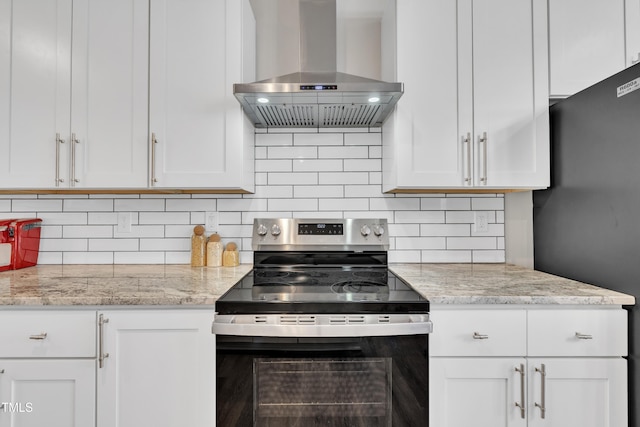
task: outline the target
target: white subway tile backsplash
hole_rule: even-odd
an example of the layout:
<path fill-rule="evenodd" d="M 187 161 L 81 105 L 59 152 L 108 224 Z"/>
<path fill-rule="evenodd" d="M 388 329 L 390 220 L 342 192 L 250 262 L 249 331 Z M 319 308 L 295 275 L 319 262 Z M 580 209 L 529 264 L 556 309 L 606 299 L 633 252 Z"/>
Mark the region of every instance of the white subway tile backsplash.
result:
<path fill-rule="evenodd" d="M 119 262 L 114 262 L 114 252 L 64 252 L 62 258 L 62 264 L 113 264 Z M 127 262 L 125 257 L 125 262 L 120 262 L 120 264 L 129 264 L 132 262 Z"/>
<path fill-rule="evenodd" d="M 314 146 L 298 146 L 294 147 L 269 147 L 267 152 L 269 159 L 314 159 L 318 158 L 318 148 Z"/>
<path fill-rule="evenodd" d="M 289 185 L 293 184 L 308 185 L 315 185 L 319 183 L 318 174 L 317 172 L 308 172 L 286 173 L 281 173 L 276 172 L 272 173 L 268 173 L 267 184 L 270 185 Z"/>
<path fill-rule="evenodd" d="M 113 237 L 113 226 L 106 225 L 102 226 L 95 226 L 91 225 L 81 226 L 74 226 L 68 225 L 63 227 L 63 231 L 62 238 L 109 238 Z"/>
<path fill-rule="evenodd" d="M 471 201 L 473 210 L 504 210 L 504 198 L 490 198 L 486 197 L 482 198 L 475 197 L 471 199 Z"/>
<path fill-rule="evenodd" d="M 168 200 L 162 199 L 116 199 L 114 202 L 114 211 L 119 212 L 155 211 L 165 211 L 166 203 L 164 202 L 176 201 L 172 199 Z"/>
<path fill-rule="evenodd" d="M 473 252 L 465 250 L 425 250 L 421 252 L 422 262 L 431 263 L 468 263 L 472 262 L 472 256 Z"/>
<path fill-rule="evenodd" d="M 291 159 L 285 159 L 275 160 L 268 159 L 264 160 L 255 160 L 255 170 L 258 172 L 291 172 L 293 169 L 293 163 Z"/>
<path fill-rule="evenodd" d="M 19 199 L 17 200 L 13 200 L 11 208 L 12 212 L 62 212 L 63 199 L 53 199 L 49 200 L 45 199 Z"/>
<path fill-rule="evenodd" d="M 139 224 L 143 225 L 150 224 L 190 224 L 190 214 L 187 212 L 139 212 Z"/>
<path fill-rule="evenodd" d="M 345 185 L 356 184 L 365 185 L 369 184 L 369 174 L 366 172 L 338 172 L 336 173 L 322 173 L 318 174 L 318 184 L 323 185 Z"/>
<path fill-rule="evenodd" d="M 68 212 L 92 212 L 99 211 L 97 212 L 114 211 L 114 203 L 113 199 L 65 199 L 63 202 L 63 211 Z"/>
<path fill-rule="evenodd" d="M 296 133 L 293 138 L 294 144 L 298 146 L 301 145 L 325 146 L 330 145 L 343 145 L 344 138 L 342 133 Z"/>
<path fill-rule="evenodd" d="M 318 208 L 319 211 L 338 211 L 369 210 L 369 199 L 364 198 L 358 199 L 333 199 L 319 199 Z"/>
<path fill-rule="evenodd" d="M 140 240 L 136 239 L 89 239 L 88 244 L 88 250 L 92 252 L 123 251 L 139 251 L 139 244 Z"/>
<path fill-rule="evenodd" d="M 205 211 L 217 211 L 217 205 L 215 199 L 170 199 L 166 201 L 166 211 Z"/>
<path fill-rule="evenodd" d="M 344 159 L 344 171 L 364 171 L 381 170 L 381 159 Z"/>
<path fill-rule="evenodd" d="M 447 241 L 446 248 L 453 250 L 462 249 L 473 250 L 484 249 L 482 250 L 496 249 L 497 241 L 495 237 L 447 237 L 446 239 Z"/>
<path fill-rule="evenodd" d="M 117 252 L 113 253 L 113 264 L 165 264 L 165 253 L 160 251 L 156 252 Z"/>
<path fill-rule="evenodd" d="M 500 194 L 443 193 L 439 194 L 383 194 L 381 190 L 383 149 L 381 129 L 371 129 L 367 132 L 359 129 L 304 130 L 282 129 L 256 132 L 255 140 L 255 194 L 146 194 L 0 195 L 0 218 L 36 216 L 43 218 L 40 264 L 147 264 L 188 264 L 190 260 L 190 241 L 194 225 L 205 223 L 205 211 L 218 212 L 218 231 L 224 243 L 234 241 L 239 245 L 241 263 L 252 263 L 251 240 L 254 219 L 266 217 L 335 218 L 387 218 L 390 241 L 389 262 L 505 262 L 504 196 Z M 118 215 L 122 212 L 131 213 L 132 232 L 118 232 Z M 475 232 L 475 214 L 479 211 L 487 213 L 489 226 L 487 232 Z"/>
<path fill-rule="evenodd" d="M 343 172 L 343 161 L 335 159 L 293 159 L 293 172 Z"/>
<path fill-rule="evenodd" d="M 382 146 L 382 138 L 381 133 L 350 133 L 344 135 L 344 144 L 347 145 L 377 146 Z"/>
<path fill-rule="evenodd" d="M 293 187 L 293 197 L 298 198 L 312 197 L 321 198 L 341 198 L 345 196 L 345 190 L 344 186 L 336 185 L 321 185 L 313 186 L 297 185 Z"/>
<path fill-rule="evenodd" d="M 329 159 L 345 159 L 349 158 L 354 159 L 366 159 L 369 154 L 368 146 L 343 146 L 341 147 L 319 147 L 318 152 L 320 158 Z"/>
<path fill-rule="evenodd" d="M 270 133 L 263 134 L 255 134 L 255 146 L 293 146 L 293 134 L 291 133 L 276 134 Z"/>

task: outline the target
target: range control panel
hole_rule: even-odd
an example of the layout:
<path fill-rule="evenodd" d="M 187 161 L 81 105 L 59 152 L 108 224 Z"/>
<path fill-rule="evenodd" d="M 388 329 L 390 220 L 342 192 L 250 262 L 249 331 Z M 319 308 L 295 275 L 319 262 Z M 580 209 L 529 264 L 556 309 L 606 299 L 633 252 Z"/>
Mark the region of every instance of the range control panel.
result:
<path fill-rule="evenodd" d="M 277 250 L 297 250 L 302 246 L 322 250 L 388 250 L 389 242 L 386 219 L 296 219 L 288 218 L 278 219 L 267 218 L 254 220 L 252 246 L 254 250 L 266 249 Z"/>

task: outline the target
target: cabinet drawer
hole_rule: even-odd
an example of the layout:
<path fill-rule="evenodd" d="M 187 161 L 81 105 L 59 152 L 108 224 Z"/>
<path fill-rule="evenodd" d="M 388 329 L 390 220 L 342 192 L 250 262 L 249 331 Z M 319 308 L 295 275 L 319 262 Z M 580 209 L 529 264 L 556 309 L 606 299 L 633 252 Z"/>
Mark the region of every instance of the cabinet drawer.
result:
<path fill-rule="evenodd" d="M 31 312 L 0 311 L 0 358 L 30 358 L 67 357 L 96 357 L 96 314 L 92 311 L 56 311 L 40 310 Z"/>
<path fill-rule="evenodd" d="M 430 315 L 433 325 L 433 333 L 429 335 L 429 356 L 526 356 L 526 312 L 521 310 L 446 310 L 444 311 L 432 311 Z"/>
<path fill-rule="evenodd" d="M 627 355 L 627 312 L 622 309 L 589 309 L 583 310 L 577 309 L 575 310 L 529 310 L 528 315 L 528 355 L 533 356 L 623 356 Z"/>

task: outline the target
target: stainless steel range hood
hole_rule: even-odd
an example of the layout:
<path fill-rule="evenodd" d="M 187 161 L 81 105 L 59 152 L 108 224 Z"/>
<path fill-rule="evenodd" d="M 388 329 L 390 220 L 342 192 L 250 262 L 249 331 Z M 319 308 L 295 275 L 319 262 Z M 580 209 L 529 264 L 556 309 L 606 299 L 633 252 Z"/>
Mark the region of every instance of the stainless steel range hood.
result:
<path fill-rule="evenodd" d="M 234 94 L 242 106 L 245 113 L 257 128 L 283 128 L 380 127 L 388 116 L 403 93 L 403 84 L 386 82 L 338 72 L 336 70 L 336 0 L 299 0 L 300 20 L 300 71 L 248 84 L 234 84 Z"/>

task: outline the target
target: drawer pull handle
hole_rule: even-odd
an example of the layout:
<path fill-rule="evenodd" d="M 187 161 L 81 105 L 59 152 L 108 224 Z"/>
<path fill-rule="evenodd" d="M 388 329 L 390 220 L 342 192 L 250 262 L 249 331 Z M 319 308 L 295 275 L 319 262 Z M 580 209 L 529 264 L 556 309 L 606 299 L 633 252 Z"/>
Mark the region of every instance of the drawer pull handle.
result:
<path fill-rule="evenodd" d="M 29 336 L 29 339 L 34 340 L 42 340 L 46 339 L 47 335 L 47 333 L 40 333 L 42 334 L 33 335 Z"/>
<path fill-rule="evenodd" d="M 585 340 L 589 340 L 593 339 L 593 336 L 589 334 L 584 334 L 577 332 L 576 331 L 575 336 L 578 339 Z"/>
<path fill-rule="evenodd" d="M 489 336 L 485 334 L 481 334 L 477 332 L 474 332 L 473 335 L 473 339 L 478 340 L 484 340 L 489 338 Z"/>

